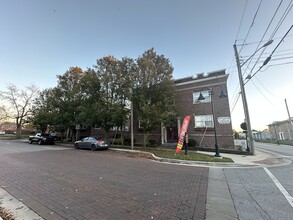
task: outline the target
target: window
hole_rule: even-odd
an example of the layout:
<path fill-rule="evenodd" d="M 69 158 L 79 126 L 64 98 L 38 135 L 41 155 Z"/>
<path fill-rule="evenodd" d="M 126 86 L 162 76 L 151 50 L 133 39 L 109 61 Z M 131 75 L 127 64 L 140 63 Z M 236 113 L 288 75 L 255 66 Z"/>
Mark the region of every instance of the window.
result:
<path fill-rule="evenodd" d="M 95 124 L 95 125 L 94 129 L 98 130 L 102 129 L 101 126 L 99 126 Z"/>
<path fill-rule="evenodd" d="M 141 124 L 141 120 L 139 120 L 138 123 L 138 128 L 141 129 L 143 128 Z"/>
<path fill-rule="evenodd" d="M 206 127 L 210 128 L 214 127 L 214 124 L 212 115 L 196 115 L 195 117 L 194 115 L 195 123 L 195 128 L 199 128 Z"/>
<path fill-rule="evenodd" d="M 193 92 L 193 104 L 206 103 L 211 102 L 211 97 L 208 90 L 204 91 L 198 92 Z M 200 101 L 198 99 L 200 95 L 201 92 L 202 94 L 205 99 Z"/>

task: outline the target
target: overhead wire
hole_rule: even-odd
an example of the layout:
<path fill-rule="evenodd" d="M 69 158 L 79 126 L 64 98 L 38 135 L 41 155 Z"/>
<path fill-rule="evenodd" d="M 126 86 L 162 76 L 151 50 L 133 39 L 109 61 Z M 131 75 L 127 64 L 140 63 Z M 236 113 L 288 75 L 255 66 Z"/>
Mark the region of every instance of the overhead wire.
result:
<path fill-rule="evenodd" d="M 254 74 L 250 76 L 248 80 L 244 83 L 244 85 L 259 72 L 271 59 L 272 56 L 276 50 L 280 45 L 283 41 L 290 31 L 292 29 L 293 25 L 291 25 L 291 27 L 289 29 L 277 45 L 271 53 L 263 63 L 264 64 L 260 67 L 259 68 Z"/>
<path fill-rule="evenodd" d="M 285 11 L 279 21 L 277 25 L 270 38 L 271 39 L 274 37 L 281 25 L 284 21 L 287 16 L 292 8 L 293 4 L 292 5 L 293 1 L 293 0 L 291 0 L 288 5 Z"/>
<path fill-rule="evenodd" d="M 255 22 L 257 16 L 261 5 L 263 0 L 261 0 L 259 4 L 252 20 L 251 24 L 244 40 L 244 43 L 245 43 Z M 240 96 L 239 91 L 240 85 L 239 83 L 235 90 L 232 97 L 232 100 L 236 100 L 233 108 L 234 109 L 238 101 Z M 235 42 L 236 44 L 240 31 L 240 29 L 242 25 L 243 20 L 247 7 L 247 5 L 248 1 L 246 1 L 244 9 L 242 15 L 240 23 L 237 34 Z M 240 49 L 239 52 L 240 53 L 243 48 L 243 46 L 244 44 L 242 44 Z M 233 62 L 235 58 L 233 57 L 232 61 L 230 66 L 232 66 L 232 62 Z M 238 95 L 238 96 L 235 95 L 239 94 Z M 235 67 L 236 69 L 236 66 Z"/>
<path fill-rule="evenodd" d="M 262 42 L 264 42 L 264 39 L 276 16 L 279 11 L 282 4 L 283 4 L 283 0 L 281 0 L 278 5 L 275 11 L 273 16 L 270 21 L 260 41 L 253 43 L 248 43 L 246 42 L 256 18 L 258 12 L 262 1 L 259 4 L 252 22 L 244 40 L 244 42 L 241 46 L 240 52 L 244 46 L 258 43 L 256 50 L 258 49 Z M 273 39 L 275 35 L 284 21 L 288 15 L 293 6 L 292 4 L 293 0 L 291 0 L 282 16 L 270 37 L 269 40 Z M 252 58 L 246 67 L 246 71 L 244 73 L 248 70 L 250 69 L 250 72 L 253 72 L 254 69 L 257 64 L 262 59 L 264 54 L 268 54 L 270 53 L 265 53 L 266 48 L 264 48 L 259 56 L 258 55 L 257 61 L 251 69 L 249 66 L 254 59 L 256 58 Z M 235 92 L 238 91 L 238 87 L 237 87 L 233 96 L 233 105 L 232 109 L 230 113 L 232 114 L 239 100 L 241 94 L 239 91 L 237 96 L 238 97 L 234 96 L 238 93 Z M 272 61 L 279 59 L 289 59 L 292 57 L 286 57 L 287 55 L 291 55 L 291 53 L 287 53 L 279 54 L 283 51 L 279 51 L 274 55 L 279 57 L 281 58 L 272 59 Z M 236 43 L 240 32 L 240 28 L 242 24 L 244 15 L 247 6 L 247 2 L 246 0 L 245 9 L 243 12 L 240 25 L 238 30 L 237 35 L 235 42 L 236 45 Z M 253 84 L 256 88 L 263 96 L 266 99 L 273 105 L 272 103 L 263 93 L 252 80 Z M 262 69 L 264 65 L 263 65 L 254 73 L 252 77 L 245 82 L 245 84 L 258 72 Z M 278 45 L 273 51 L 270 56 L 275 53 L 275 52 L 277 48 L 283 40 L 285 36 L 284 36 Z M 257 80 L 263 88 L 267 91 L 272 95 L 258 79 L 256 76 Z M 283 65 L 293 63 L 293 62 L 288 62 L 280 64 L 275 64 L 278 65 Z M 276 65 L 268 65 L 266 69 L 270 67 Z M 266 61 L 268 58 L 263 61 L 267 64 L 268 60 L 266 63 Z M 275 40 L 280 38 L 276 38 L 273 40 Z M 286 37 L 291 36 L 290 34 Z M 289 30 L 287 33 L 288 34 Z"/>
<path fill-rule="evenodd" d="M 249 0 L 246 0 L 244 8 L 242 14 L 240 22 L 238 28 L 235 40 L 235 44 L 236 43 L 241 29 L 244 16 L 246 12 L 248 1 Z M 231 59 L 231 63 L 228 69 L 232 69 L 231 68 L 235 59 L 233 55 L 232 61 Z M 231 81 L 232 75 L 230 78 L 230 83 Z M 235 65 L 234 69 L 236 67 Z"/>
<path fill-rule="evenodd" d="M 232 114 L 237 104 L 240 97 L 240 93 L 241 94 L 239 90 L 237 98 L 233 105 L 232 110 L 231 109 L 230 114 Z"/>
<path fill-rule="evenodd" d="M 285 11 L 279 21 L 275 29 L 270 37 L 271 40 L 275 35 L 277 31 L 280 27 L 281 25 L 284 21 L 287 16 L 292 8 L 293 4 L 292 5 L 293 0 L 291 0 L 288 5 Z M 260 53 L 259 58 L 255 63 L 251 71 L 251 74 L 253 70 L 259 61 L 261 56 L 264 51 L 264 49 L 261 54 Z M 273 17 L 274 18 L 277 11 L 281 5 L 281 3 L 284 1 L 282 0 L 281 1 Z M 252 75 L 255 75 L 258 71 L 259 73 L 259 71 L 264 65 L 260 67 L 261 68 Z M 279 45 L 281 42 L 280 40 Z M 284 38 L 285 37 L 281 38 L 284 39 Z M 276 49 L 275 47 L 275 49 L 274 52 Z M 270 61 L 270 58 L 269 59 Z"/>
<path fill-rule="evenodd" d="M 266 67 L 265 69 L 261 70 L 261 72 L 263 72 L 269 68 L 275 66 L 283 65 L 292 64 L 293 62 L 292 60 L 292 62 L 288 62 L 276 64 L 267 66 Z"/>
<path fill-rule="evenodd" d="M 252 79 L 252 83 L 255 87 L 266 100 L 272 105 L 274 105 L 264 94 L 256 85 L 253 81 Z"/>
<path fill-rule="evenodd" d="M 274 13 L 274 14 L 269 23 L 260 41 L 260 42 L 263 41 L 263 40 L 269 29 L 269 28 L 271 25 L 275 17 L 281 6 L 283 2 L 283 0 L 281 0 L 277 8 Z M 266 49 L 266 48 L 265 46 L 259 56 L 259 59 L 257 60 L 252 68 L 252 70 L 250 71 L 251 73 L 259 61 L 260 58 Z M 250 60 L 248 64 L 248 67 L 252 61 Z M 261 43 L 259 43 L 257 47 L 258 49 Z M 273 38 L 268 39 L 270 40 Z"/>
<path fill-rule="evenodd" d="M 255 20 L 258 14 L 260 7 L 262 3 L 262 0 L 261 0 L 256 11 L 251 24 L 244 40 L 244 44 L 245 43 L 253 26 L 255 22 Z M 243 48 L 243 43 L 241 47 L 239 50 L 239 54 L 240 54 Z"/>
<path fill-rule="evenodd" d="M 246 11 L 248 0 L 246 0 L 245 7 L 244 8 L 240 22 L 236 36 L 235 42 L 235 44 L 237 40 L 239 35 L 243 20 L 244 16 L 244 15 Z"/>

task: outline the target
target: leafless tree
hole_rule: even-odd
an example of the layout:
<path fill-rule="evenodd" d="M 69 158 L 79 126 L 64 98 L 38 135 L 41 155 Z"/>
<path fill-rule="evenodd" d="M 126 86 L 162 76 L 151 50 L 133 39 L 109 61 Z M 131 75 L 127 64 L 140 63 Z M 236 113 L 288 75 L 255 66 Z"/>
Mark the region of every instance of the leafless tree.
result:
<path fill-rule="evenodd" d="M 6 87 L 6 91 L 4 91 L 0 92 L 0 96 L 3 101 L 4 101 L 6 109 L 7 115 L 10 119 L 11 118 L 15 119 L 17 131 L 16 132 L 17 135 L 20 136 L 22 127 L 27 121 L 28 116 L 32 113 L 31 112 L 32 103 L 35 98 L 38 94 L 39 93 L 39 89 L 34 85 L 29 86 L 24 89 L 21 89 L 17 88 L 14 84 L 10 84 Z"/>
<path fill-rule="evenodd" d="M 4 106 L 0 106 L 0 122 L 4 121 L 7 117 L 7 115 L 6 110 Z"/>

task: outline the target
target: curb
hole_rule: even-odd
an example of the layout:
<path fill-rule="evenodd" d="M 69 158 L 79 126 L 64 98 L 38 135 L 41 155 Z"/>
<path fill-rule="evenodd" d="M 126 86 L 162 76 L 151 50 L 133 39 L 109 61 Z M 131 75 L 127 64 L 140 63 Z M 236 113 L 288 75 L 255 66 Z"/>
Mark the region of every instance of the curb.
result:
<path fill-rule="evenodd" d="M 201 167 L 220 168 L 251 168 L 268 167 L 272 167 L 283 166 L 288 165 L 292 163 L 292 161 L 282 158 L 273 158 L 278 160 L 279 162 L 275 164 L 267 164 L 263 163 L 251 164 L 244 164 L 236 163 L 224 162 L 226 163 L 220 162 L 214 162 L 194 161 L 183 160 L 164 158 L 158 157 L 153 154 L 153 153 L 137 150 L 120 149 L 114 148 L 109 148 L 110 150 L 123 152 L 133 154 L 137 154 L 137 156 L 146 157 L 144 158 L 150 159 L 157 162 L 162 162 L 162 163 L 178 165 L 193 166 Z M 257 162 L 261 162 L 259 161 L 254 161 Z"/>
<path fill-rule="evenodd" d="M 2 203 L 1 205 L 7 213 L 11 213 L 13 215 L 13 219 L 18 220 L 32 219 L 37 220 L 45 220 L 35 212 L 22 203 L 21 201 L 14 197 L 10 194 L 2 187 L 0 187 L 0 202 Z M 2 220 L 1 218 L 0 216 L 0 218 Z"/>

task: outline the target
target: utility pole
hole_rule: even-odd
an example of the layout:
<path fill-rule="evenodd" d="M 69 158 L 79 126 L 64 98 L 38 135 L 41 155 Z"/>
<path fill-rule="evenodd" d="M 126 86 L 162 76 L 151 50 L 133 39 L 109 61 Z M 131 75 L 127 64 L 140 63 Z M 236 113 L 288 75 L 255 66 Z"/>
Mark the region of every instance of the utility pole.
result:
<path fill-rule="evenodd" d="M 130 124 L 131 130 L 131 148 L 133 151 L 134 147 L 134 133 L 133 128 L 134 130 L 133 119 L 134 121 L 133 112 L 133 101 L 131 101 L 131 120 Z"/>
<path fill-rule="evenodd" d="M 288 115 L 289 121 L 289 125 L 290 123 L 293 130 L 293 124 L 290 114 L 289 109 L 287 104 L 287 100 L 285 98 L 285 103 Z M 292 140 L 291 131 L 289 130 L 292 130 L 288 127 L 289 136 L 290 140 Z"/>
<path fill-rule="evenodd" d="M 235 54 L 238 71 L 239 80 L 241 92 L 242 99 L 245 116 L 245 120 L 247 125 L 247 132 L 249 143 L 249 150 L 251 155 L 254 155 L 255 153 L 251 127 L 249 113 L 247 101 L 246 96 L 243 79 L 242 74 L 241 66 L 237 49 L 236 44 L 233 45 Z"/>

